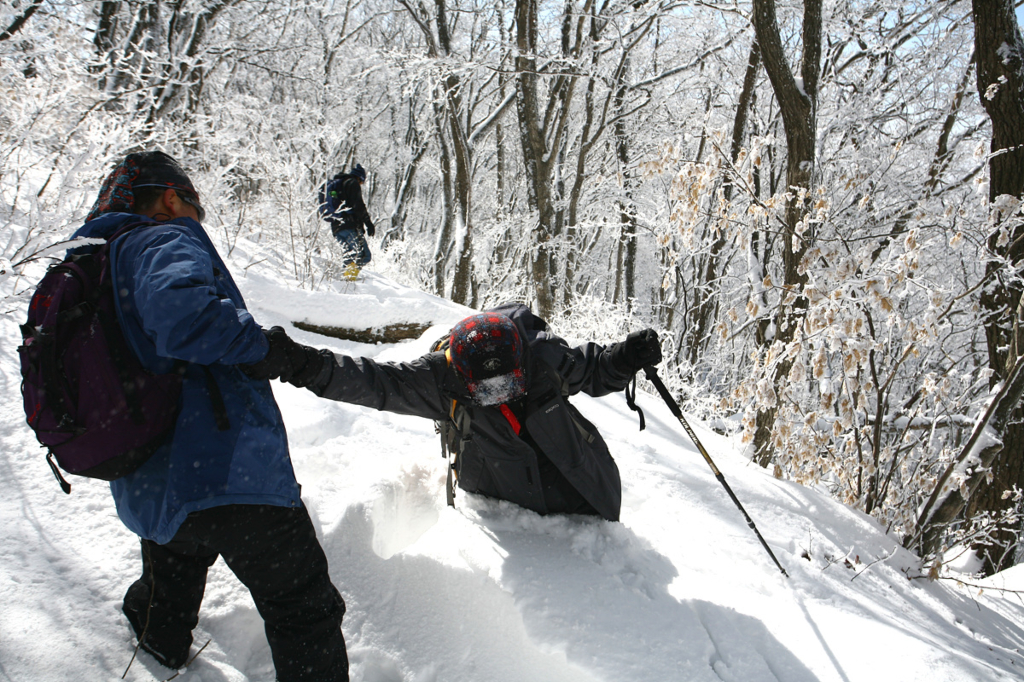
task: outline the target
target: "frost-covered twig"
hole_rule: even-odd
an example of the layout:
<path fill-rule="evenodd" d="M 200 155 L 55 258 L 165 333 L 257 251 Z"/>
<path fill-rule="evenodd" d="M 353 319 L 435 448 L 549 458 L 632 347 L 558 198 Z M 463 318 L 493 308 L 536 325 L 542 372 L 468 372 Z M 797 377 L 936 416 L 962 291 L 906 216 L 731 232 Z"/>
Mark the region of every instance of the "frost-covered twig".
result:
<path fill-rule="evenodd" d="M 851 578 L 851 582 L 862 574 L 866 572 L 874 565 L 879 562 L 884 561 L 893 556 L 896 552 L 899 546 L 897 545 L 890 553 L 875 560 L 865 565 L 865 567 L 860 571 L 856 572 L 854 576 Z"/>
<path fill-rule="evenodd" d="M 13 267 L 17 268 L 34 261 L 43 259 L 65 251 L 91 245 L 99 245 L 104 244 L 106 240 L 98 238 L 89 238 L 82 237 L 73 239 L 64 240 L 43 248 L 18 261 L 13 263 Z"/>
<path fill-rule="evenodd" d="M 976 588 L 982 590 L 991 590 L 1009 594 L 1020 595 L 1024 595 L 1024 590 L 1020 590 L 1007 588 L 998 587 L 991 585 L 984 585 L 968 582 L 952 576 L 940 576 L 938 580 L 945 580 L 954 582 L 959 585 L 966 587 Z"/>
<path fill-rule="evenodd" d="M 208 640 L 185 664 L 182 669 L 187 669 L 194 661 L 205 649 L 209 645 L 212 640 Z M 163 682 L 169 682 L 173 680 L 181 675 L 181 670 L 178 670 L 175 674 L 165 679 Z"/>
<path fill-rule="evenodd" d="M 992 397 L 991 401 L 959 455 L 951 461 L 938 479 L 928 500 L 922 508 L 918 517 L 915 530 L 903 543 L 907 548 L 921 543 L 922 554 L 932 553 L 937 549 L 939 541 L 939 529 L 944 528 L 959 512 L 965 504 L 964 496 L 956 490 L 946 491 L 947 482 L 956 470 L 965 466 L 969 456 L 980 459 L 980 465 L 968 483 L 968 491 L 973 490 L 980 482 L 978 470 L 987 468 L 1002 447 L 1001 438 L 1003 423 L 1024 393 L 1024 358 L 1018 357 L 1006 380 Z M 983 434 L 991 434 L 990 429 L 994 430 L 997 440 L 983 444 Z M 939 502 L 944 492 L 946 496 Z"/>

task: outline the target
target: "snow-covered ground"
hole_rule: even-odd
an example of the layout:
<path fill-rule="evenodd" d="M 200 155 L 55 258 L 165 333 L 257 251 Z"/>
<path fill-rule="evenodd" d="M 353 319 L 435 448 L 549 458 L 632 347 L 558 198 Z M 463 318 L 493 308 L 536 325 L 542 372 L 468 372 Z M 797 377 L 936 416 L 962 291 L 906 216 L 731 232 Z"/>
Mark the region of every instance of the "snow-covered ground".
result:
<path fill-rule="evenodd" d="M 573 402 L 602 430 L 622 473 L 624 498 L 620 524 L 576 516 L 541 517 L 513 505 L 458 492 L 455 509 L 444 504 L 445 463 L 431 422 L 320 400 L 304 390 L 278 384 L 274 389 L 287 422 L 296 472 L 348 610 L 344 625 L 354 680 L 370 682 L 711 681 L 867 681 L 1024 680 L 1024 597 L 993 588 L 1024 589 L 1024 565 L 986 581 L 986 589 L 915 578 L 918 561 L 871 519 L 805 487 L 779 480 L 737 455 L 735 443 L 694 424 L 700 437 L 791 578 L 782 577 L 676 421 L 657 396 L 639 396 L 649 426 L 641 433 L 621 394 L 595 399 L 580 395 Z M 119 604 L 140 569 L 137 540 L 117 519 L 107 488 L 100 482 L 74 478 L 72 495 L 63 495 L 23 419 L 16 350 L 26 298 L 11 296 L 29 285 L 11 278 L 1 283 L 5 304 L 0 322 L 0 679 L 21 682 L 118 680 L 133 657 L 133 641 Z M 384 361 L 414 358 L 469 310 L 366 273 L 359 282 L 326 285 L 314 293 L 297 289 L 265 263 L 252 267 L 241 249 L 234 252 L 231 267 L 256 318 L 266 327 L 280 323 L 299 342 Z M 220 561 L 211 572 L 193 652 L 210 643 L 177 680 L 184 682 L 268 682 L 275 676 L 261 621 L 247 592 Z M 431 323 L 421 338 L 396 344 L 366 345 L 299 331 L 292 322 L 363 329 L 401 322 Z M 139 681 L 165 680 L 175 674 L 141 652 L 125 679 Z"/>

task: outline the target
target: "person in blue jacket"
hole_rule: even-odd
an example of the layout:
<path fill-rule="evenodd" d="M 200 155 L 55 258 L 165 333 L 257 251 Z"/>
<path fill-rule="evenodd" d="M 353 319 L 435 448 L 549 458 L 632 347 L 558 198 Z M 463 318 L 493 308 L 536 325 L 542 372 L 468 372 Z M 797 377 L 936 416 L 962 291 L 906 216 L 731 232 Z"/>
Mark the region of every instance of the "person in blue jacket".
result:
<path fill-rule="evenodd" d="M 346 605 L 329 577 L 327 560 L 302 501 L 290 459 L 285 426 L 268 381 L 250 378 L 237 365 L 260 367 L 277 362 L 264 333 L 249 312 L 227 268 L 201 224 L 205 214 L 192 183 L 176 161 L 160 151 L 129 154 L 107 178 L 87 221 L 74 237 L 107 237 L 129 222 L 144 222 L 113 242 L 110 262 L 119 320 L 130 347 L 148 370 L 162 374 L 184 366 L 180 413 L 170 438 L 137 471 L 110 483 L 119 519 L 141 538 L 142 574 L 126 592 L 122 608 L 142 647 L 170 669 L 187 663 L 209 568 L 219 556 L 250 591 L 264 624 L 279 682 L 336 682 L 348 679 L 348 662 L 341 624 Z"/>

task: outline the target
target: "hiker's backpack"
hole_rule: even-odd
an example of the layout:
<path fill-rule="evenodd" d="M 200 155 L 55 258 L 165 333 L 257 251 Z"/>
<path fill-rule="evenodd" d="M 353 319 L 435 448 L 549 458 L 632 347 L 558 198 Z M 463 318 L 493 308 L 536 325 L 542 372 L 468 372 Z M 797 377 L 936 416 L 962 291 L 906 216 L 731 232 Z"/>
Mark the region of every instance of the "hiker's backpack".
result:
<path fill-rule="evenodd" d="M 435 432 L 439 434 L 441 441 L 442 457 L 448 460 L 446 487 L 446 494 L 447 504 L 454 507 L 456 475 L 455 471 L 456 461 L 460 451 L 460 445 L 464 433 L 468 438 L 470 434 L 470 419 L 468 411 L 455 400 L 451 398 L 449 408 L 449 415 L 446 420 L 434 420 Z M 430 352 L 444 352 L 450 366 L 451 360 L 448 350 L 450 343 L 450 333 L 447 333 L 431 345 Z"/>
<path fill-rule="evenodd" d="M 22 394 L 28 423 L 47 452 L 46 460 L 66 493 L 71 489 L 53 462 L 71 474 L 110 481 L 129 474 L 146 461 L 173 431 L 178 411 L 182 380 L 181 364 L 172 373 L 155 375 L 145 370 L 129 347 L 117 319 L 109 260 L 110 244 L 131 229 L 155 223 L 135 222 L 118 229 L 105 243 L 85 252 L 81 249 L 47 271 L 30 301 L 27 321 L 21 328 L 24 342 L 19 348 L 23 381 Z"/>
<path fill-rule="evenodd" d="M 344 174 L 339 174 L 332 179 L 326 182 L 320 189 L 318 194 L 319 206 L 319 214 L 321 218 L 327 221 L 342 221 L 344 218 L 344 213 L 339 213 L 339 209 L 341 209 L 346 202 L 342 197 L 343 183 L 347 180 L 349 176 Z"/>

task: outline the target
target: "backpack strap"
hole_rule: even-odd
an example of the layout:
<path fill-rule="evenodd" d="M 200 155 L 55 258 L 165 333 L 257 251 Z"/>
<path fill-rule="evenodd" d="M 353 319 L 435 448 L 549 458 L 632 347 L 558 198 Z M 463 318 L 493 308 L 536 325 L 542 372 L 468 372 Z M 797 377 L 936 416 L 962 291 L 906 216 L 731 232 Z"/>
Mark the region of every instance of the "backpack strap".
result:
<path fill-rule="evenodd" d="M 469 417 L 466 411 L 453 397 L 450 401 L 449 419 L 442 423 L 441 437 L 443 453 L 447 453 L 449 436 L 451 438 L 451 428 L 455 428 L 455 434 L 461 441 L 464 433 L 462 429 L 464 420 L 466 428 L 469 424 Z M 448 505 L 454 508 L 455 492 L 455 484 L 457 477 L 455 470 L 455 463 L 458 453 L 453 450 L 447 458 L 448 464 L 446 478 L 446 500 Z M 450 368 L 451 362 L 451 352 L 444 340 L 438 342 L 438 346 L 444 343 L 444 353 L 447 364 Z M 457 417 L 457 412 L 461 413 Z"/>
<path fill-rule="evenodd" d="M 514 432 L 517 436 L 521 433 L 521 424 L 510 407 L 506 404 L 501 404 L 499 408 L 502 414 L 506 419 L 508 421 Z"/>
<path fill-rule="evenodd" d="M 455 470 L 455 461 L 457 457 L 457 451 L 446 452 L 447 459 L 446 486 L 446 499 L 447 505 L 454 508 L 456 475 Z M 443 450 L 447 451 L 448 445 L 448 440 L 451 436 L 451 431 L 456 407 L 456 401 L 452 398 L 451 403 L 449 421 L 442 422 L 443 425 L 441 433 L 442 445 Z M 448 424 L 450 420 L 452 424 Z"/>
<path fill-rule="evenodd" d="M 449 458 L 448 446 L 447 444 L 450 428 L 445 421 L 436 422 L 437 430 L 440 435 L 442 453 L 442 457 L 448 459 L 447 473 L 446 478 L 446 499 L 448 506 L 454 507 L 453 465 L 455 454 L 451 452 L 451 458 Z"/>
<path fill-rule="evenodd" d="M 210 368 L 206 365 L 201 365 L 206 381 L 206 385 L 212 404 L 214 416 L 218 430 L 223 431 L 230 430 L 231 427 L 222 393 Z"/>
<path fill-rule="evenodd" d="M 117 341 L 121 333 L 117 325 L 117 321 L 113 319 L 103 309 L 97 309 L 97 318 L 100 323 L 101 330 L 106 338 L 110 354 L 117 367 L 129 412 L 131 420 L 138 425 L 143 424 L 145 420 L 140 403 L 137 399 L 137 386 L 131 379 L 128 368 L 128 363 L 124 353 L 130 352 L 124 343 Z"/>
<path fill-rule="evenodd" d="M 454 507 L 455 493 L 454 489 L 455 475 L 454 468 L 457 452 L 449 447 L 449 439 L 454 438 L 453 429 L 457 428 L 455 420 L 456 403 L 455 399 L 450 399 L 450 406 L 448 418 L 434 421 L 436 431 L 440 436 L 442 457 L 448 460 L 446 479 L 446 501 L 448 506 Z M 445 335 L 434 342 L 430 348 L 431 352 L 444 352 L 447 365 L 450 366 L 451 358 L 448 346 L 449 336 Z"/>
<path fill-rule="evenodd" d="M 533 366 L 540 368 L 540 372 L 544 374 L 553 385 L 546 389 L 547 393 L 542 393 L 536 402 L 542 405 L 559 394 L 568 405 L 569 386 L 562 375 L 555 369 L 542 360 L 538 360 Z M 595 439 L 595 434 L 585 427 L 573 414 L 573 410 L 568 410 L 571 420 L 579 432 L 581 437 L 588 443 L 592 443 Z"/>
<path fill-rule="evenodd" d="M 54 456 L 52 450 L 46 454 L 46 459 L 61 488 L 65 494 L 70 494 L 71 490 L 71 486 L 64 477 L 63 477 L 54 461 Z"/>

